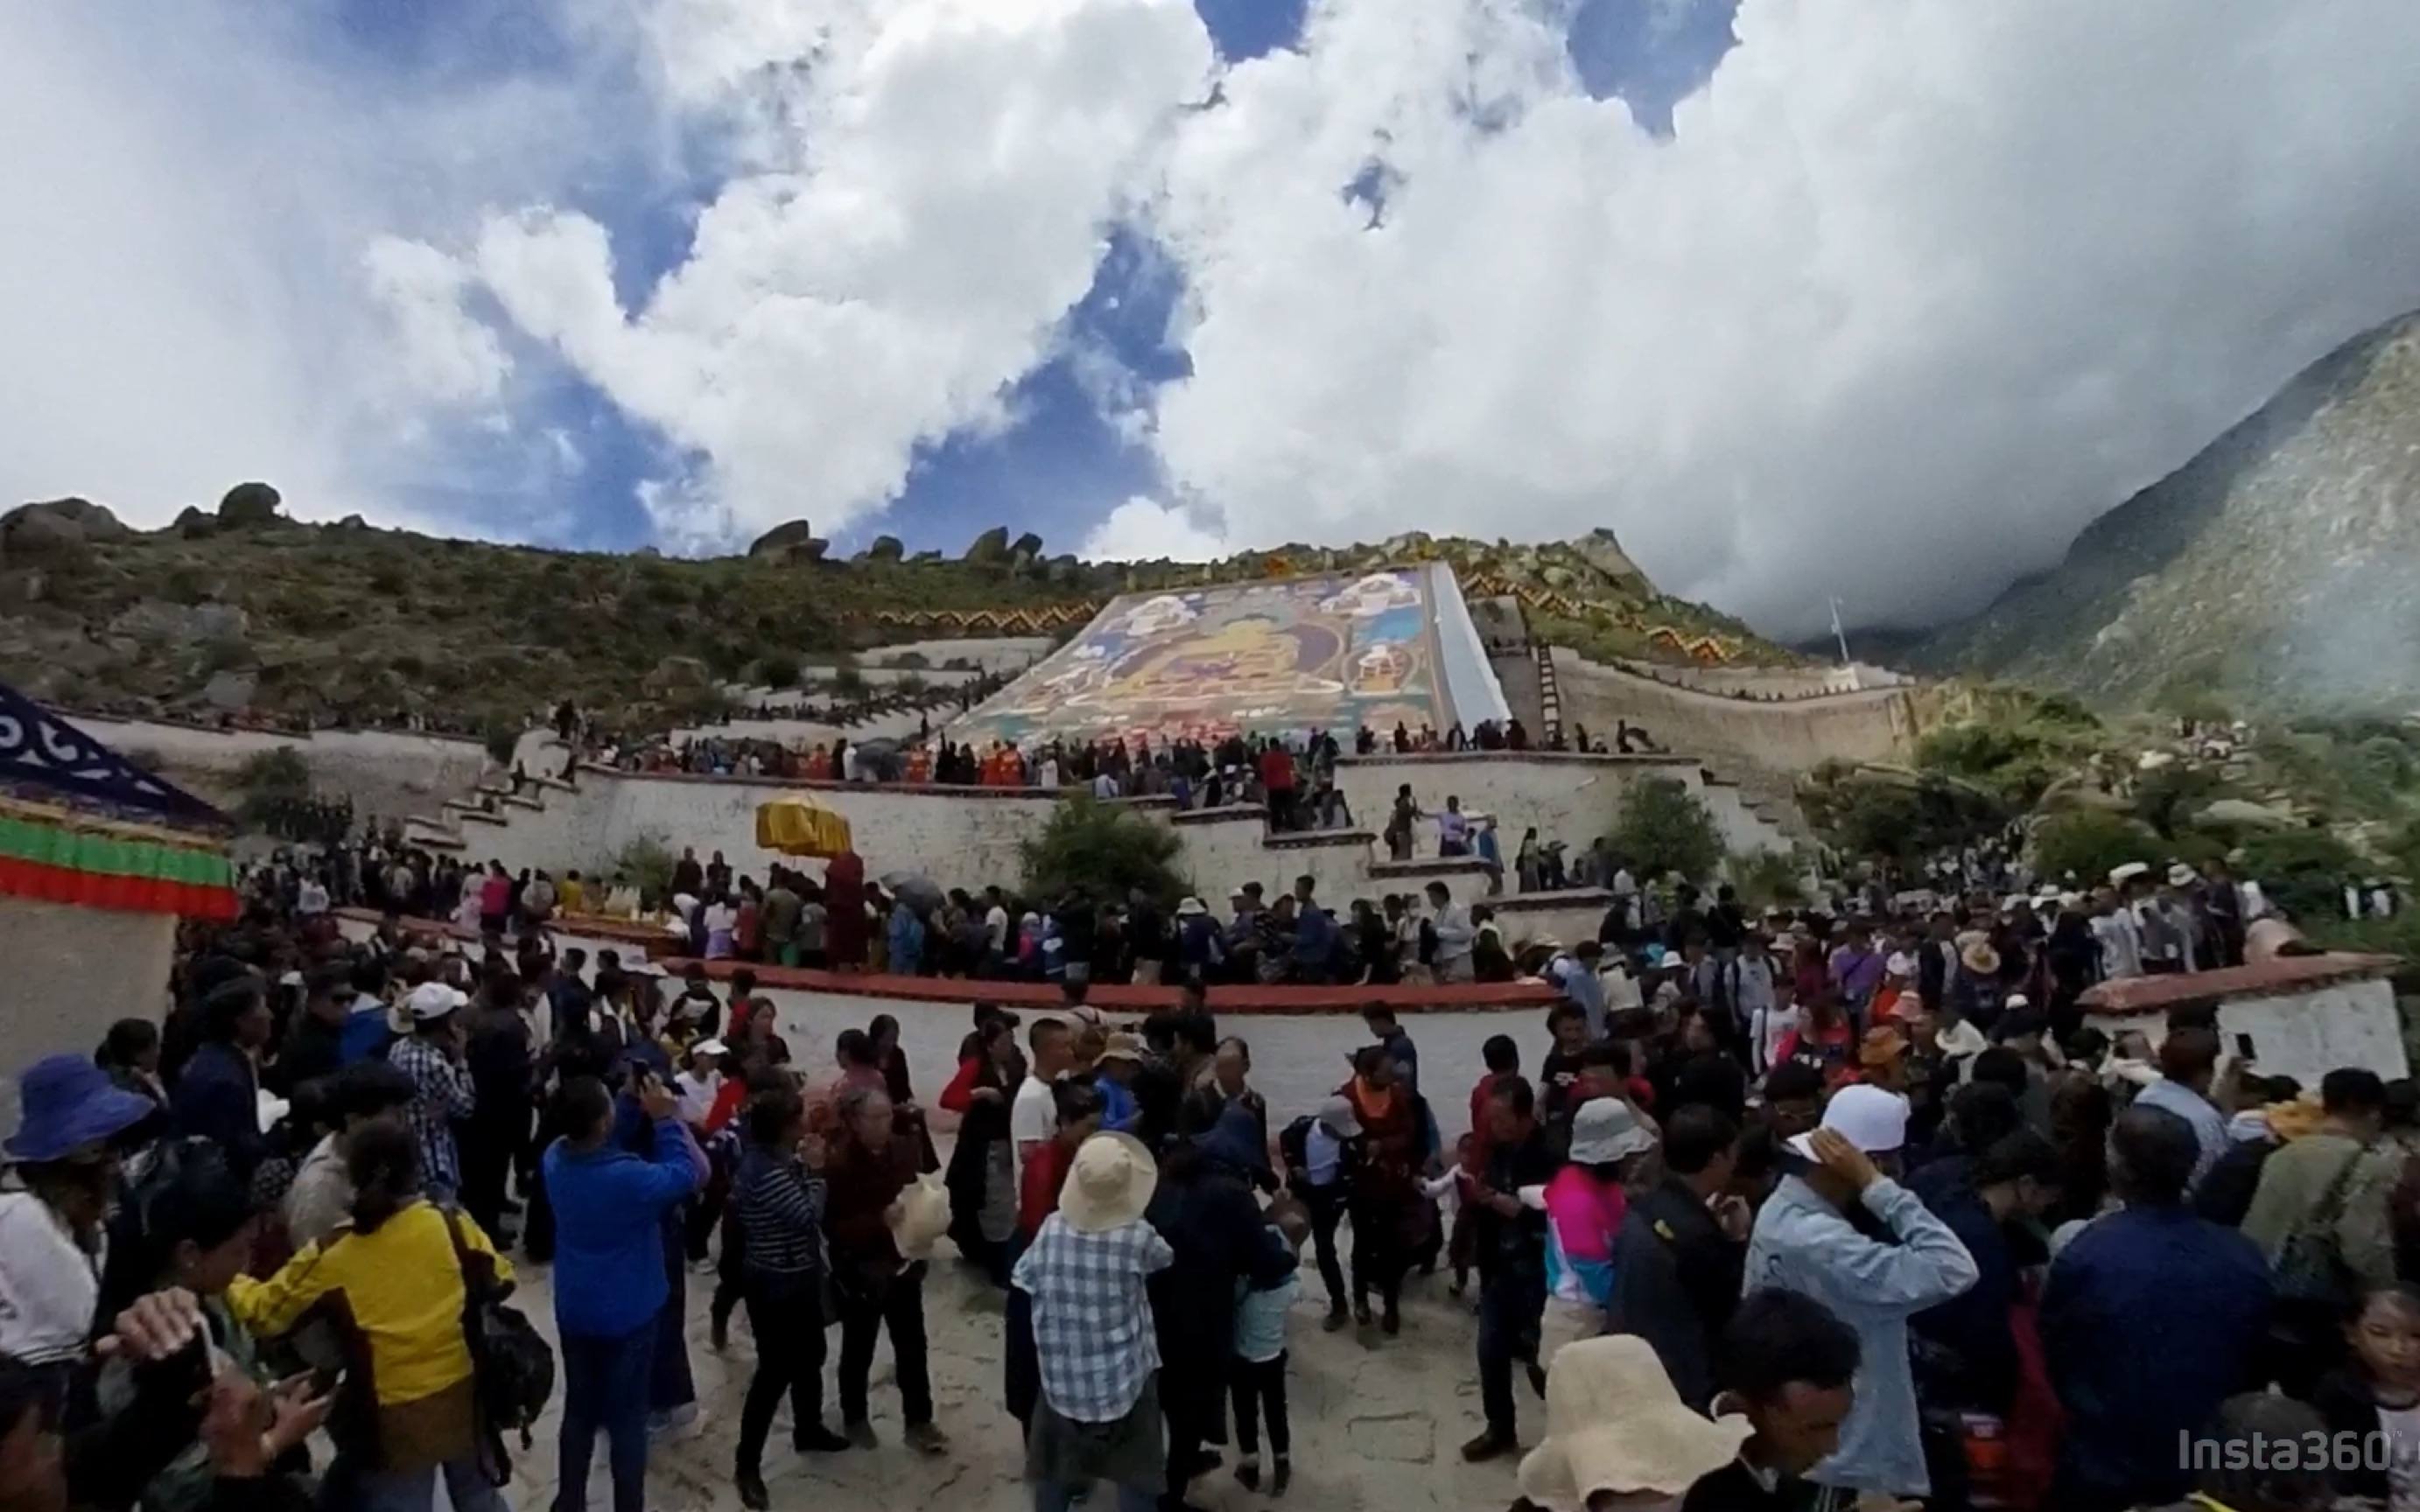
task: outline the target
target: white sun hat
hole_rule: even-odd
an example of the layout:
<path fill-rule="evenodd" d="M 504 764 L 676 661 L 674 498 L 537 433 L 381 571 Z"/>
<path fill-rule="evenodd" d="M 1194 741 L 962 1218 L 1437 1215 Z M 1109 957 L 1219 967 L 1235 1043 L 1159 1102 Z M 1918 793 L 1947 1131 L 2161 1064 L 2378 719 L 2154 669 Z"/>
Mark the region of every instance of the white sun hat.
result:
<path fill-rule="evenodd" d="M 1578 1340 L 1555 1352 L 1546 1383 L 1547 1436 L 1519 1466 L 1518 1484 L 1523 1496 L 1556 1512 L 1582 1512 L 1600 1492 L 1682 1496 L 1700 1478 L 1732 1461 L 1751 1430 L 1745 1418 L 1731 1416 L 1711 1421 L 1683 1405 L 1651 1344 L 1636 1335 L 1617 1335 Z"/>
<path fill-rule="evenodd" d="M 1107 1131 L 1091 1135 L 1076 1151 L 1061 1198 L 1060 1212 L 1070 1227 L 1083 1233 L 1104 1233 L 1140 1220 L 1156 1189 L 1159 1172 L 1146 1146 L 1130 1134 Z"/>

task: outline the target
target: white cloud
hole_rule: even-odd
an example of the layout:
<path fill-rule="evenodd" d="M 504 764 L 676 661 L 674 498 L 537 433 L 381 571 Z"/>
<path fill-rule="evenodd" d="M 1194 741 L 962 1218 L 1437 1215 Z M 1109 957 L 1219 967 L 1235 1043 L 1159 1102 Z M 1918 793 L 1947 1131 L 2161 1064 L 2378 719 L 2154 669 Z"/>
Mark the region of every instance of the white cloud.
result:
<path fill-rule="evenodd" d="M 1188 281 L 1191 377 L 1162 393 L 1156 434 L 1172 486 L 1216 504 L 1237 544 L 1380 538 L 1404 529 L 1541 537 L 1610 525 L 1658 580 L 1793 633 L 1820 627 L 1829 593 L 1863 620 L 1914 622 L 1959 609 L 2052 558 L 2088 519 L 2178 463 L 2341 338 L 2420 302 L 2420 182 L 2408 170 L 2420 116 L 2407 60 L 2420 54 L 2420 9 L 2393 0 L 2239 8 L 2179 0 L 1743 5 L 1736 47 L 1659 145 L 1617 103 L 1588 100 L 1523 0 L 1319 0 L 1304 48 L 1243 64 L 1224 81 L 1225 106 L 1187 120 L 1157 221 Z M 1394 177 L 1380 230 L 1338 191 L 1376 161 Z"/>
<path fill-rule="evenodd" d="M 461 263 L 425 244 L 384 235 L 373 240 L 364 255 L 364 269 L 373 292 L 392 318 L 396 353 L 411 390 L 442 402 L 467 404 L 495 401 L 511 366 L 495 332 L 468 314 L 462 304 L 471 281 Z"/>
<path fill-rule="evenodd" d="M 1146 561 L 1163 559 L 1184 562 L 1212 561 L 1226 551 L 1221 533 L 1198 524 L 1191 514 L 1180 507 L 1165 505 L 1139 496 L 1116 506 L 1085 538 L 1077 554 L 1090 561 Z"/>
<path fill-rule="evenodd" d="M 726 542 L 800 515 L 830 532 L 879 508 L 904 486 L 917 442 L 1001 425 L 1005 391 L 1051 352 L 1059 322 L 1089 286 L 1107 230 L 1148 187 L 1155 156 L 1179 108 L 1205 95 L 1213 58 L 1208 40 L 1187 0 L 931 0 L 742 7 L 721 0 L 653 0 L 638 15 L 662 85 L 679 108 L 753 123 L 746 167 L 701 214 L 690 256 L 628 314 L 614 296 L 613 245 L 595 220 L 542 206 L 487 222 L 472 257 L 478 277 L 521 332 L 554 347 L 582 377 L 705 465 L 644 493 L 659 531 L 683 543 Z"/>
<path fill-rule="evenodd" d="M 408 239 L 460 224 L 484 202 L 569 180 L 578 165 L 650 124 L 626 102 L 599 110 L 593 81 L 359 73 L 333 59 L 318 14 L 235 0 L 190 0 L 140 12 L 69 0 L 14 0 L 0 8 L 0 504 L 74 492 L 109 504 L 132 524 L 155 525 L 247 478 L 275 482 L 298 517 L 332 518 L 358 511 L 390 524 L 430 524 L 416 489 L 481 496 L 483 533 L 515 535 L 549 501 L 489 485 L 521 471 L 519 456 L 489 451 L 510 365 L 495 333 L 462 316 L 443 261 L 421 255 Z"/>

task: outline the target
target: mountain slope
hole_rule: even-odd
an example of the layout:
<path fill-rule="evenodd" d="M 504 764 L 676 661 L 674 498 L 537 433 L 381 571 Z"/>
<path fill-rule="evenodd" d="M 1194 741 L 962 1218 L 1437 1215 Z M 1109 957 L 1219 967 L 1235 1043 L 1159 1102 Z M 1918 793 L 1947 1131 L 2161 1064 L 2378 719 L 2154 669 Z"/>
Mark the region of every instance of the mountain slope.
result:
<path fill-rule="evenodd" d="M 1710 609 L 1660 595 L 1605 532 L 1575 543 L 1530 546 L 1409 535 L 1350 548 L 1293 546 L 1215 563 L 1081 562 L 1072 555 L 1044 556 L 1041 538 L 989 530 L 958 557 L 907 552 L 890 536 L 844 562 L 800 520 L 771 531 L 744 556 L 704 560 L 553 551 L 286 519 L 275 489 L 251 483 L 231 490 L 214 515 L 194 508 L 162 532 L 132 532 L 101 506 L 75 499 L 25 505 L 0 517 L 0 677 L 42 699 L 92 712 L 255 716 L 281 721 L 385 723 L 406 715 L 448 731 L 514 733 L 532 711 L 568 697 L 611 723 L 652 730 L 714 714 L 727 682 L 789 687 L 806 666 L 884 642 L 1070 629 L 1117 593 L 1434 560 L 1450 563 L 1465 581 L 1546 604 L 1598 653 L 1680 659 L 1710 639 L 1742 663 L 1789 662 L 1789 655 Z M 836 676 L 815 688 L 847 703 L 880 694 Z"/>
<path fill-rule="evenodd" d="M 2403 708 L 2420 702 L 2420 314 L 2365 333 L 2306 370 L 2266 405 L 2176 471 L 2083 531 L 2055 570 L 2014 586 L 1980 614 L 1917 639 L 1901 656 L 1919 671 L 2009 677 L 2055 685 L 2105 702 L 2209 693 L 2282 707 Z"/>

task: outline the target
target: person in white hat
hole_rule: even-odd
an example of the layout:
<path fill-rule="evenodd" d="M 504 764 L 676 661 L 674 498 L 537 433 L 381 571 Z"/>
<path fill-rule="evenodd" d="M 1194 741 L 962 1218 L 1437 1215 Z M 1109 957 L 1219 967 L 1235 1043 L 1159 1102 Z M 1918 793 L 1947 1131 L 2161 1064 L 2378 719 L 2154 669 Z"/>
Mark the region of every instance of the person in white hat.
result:
<path fill-rule="evenodd" d="M 1913 1195 L 1891 1179 L 1906 1136 L 1908 1100 L 1878 1087 L 1851 1084 L 1833 1095 L 1818 1129 L 1789 1140 L 1785 1174 L 1755 1221 L 1746 1264 L 1747 1285 L 1792 1289 L 1823 1303 L 1858 1333 L 1867 1365 L 1838 1450 L 1810 1477 L 1819 1485 L 1853 1492 L 1921 1497 L 1930 1491 L 1908 1355 L 1907 1320 L 1913 1314 L 1960 1295 L 1978 1281 L 1978 1268 L 1962 1242 Z M 1882 1224 L 1898 1242 L 1878 1242 L 1853 1227 L 1847 1214 L 1858 1207 Z"/>
<path fill-rule="evenodd" d="M 1546 1381 L 1547 1438 L 1521 1462 L 1517 1480 L 1524 1497 L 1555 1512 L 1592 1512 L 1601 1507 L 1676 1506 L 1695 1483 L 1734 1460 L 1751 1429 L 1745 1418 L 1706 1419 L 1683 1405 L 1650 1346 L 1633 1335 L 1608 1335 L 1575 1342 L 1558 1353 Z"/>
<path fill-rule="evenodd" d="M 1059 1201 L 1014 1268 L 1013 1285 L 1029 1297 L 1041 1391 L 1028 1436 L 1026 1469 L 1039 1512 L 1065 1512 L 1078 1489 L 1103 1479 L 1116 1485 L 1118 1512 L 1149 1512 L 1167 1486 L 1157 1381 L 1160 1360 L 1147 1278 L 1174 1263 L 1173 1250 L 1143 1216 L 1157 1184 L 1157 1168 L 1147 1148 L 1128 1134 L 1109 1133 L 1094 1134 L 1077 1151 Z"/>
<path fill-rule="evenodd" d="M 419 1145 L 426 1189 L 434 1202 L 450 1202 L 460 1191 L 463 1179 L 454 1126 L 470 1121 L 475 1111 L 475 1088 L 464 1060 L 466 1039 L 461 1010 L 470 1003 L 467 995 L 442 982 L 429 981 L 412 989 L 400 1005 L 395 1026 L 402 1036 L 388 1052 L 389 1062 L 408 1074 L 415 1086 L 415 1101 L 406 1109 L 406 1119 Z"/>

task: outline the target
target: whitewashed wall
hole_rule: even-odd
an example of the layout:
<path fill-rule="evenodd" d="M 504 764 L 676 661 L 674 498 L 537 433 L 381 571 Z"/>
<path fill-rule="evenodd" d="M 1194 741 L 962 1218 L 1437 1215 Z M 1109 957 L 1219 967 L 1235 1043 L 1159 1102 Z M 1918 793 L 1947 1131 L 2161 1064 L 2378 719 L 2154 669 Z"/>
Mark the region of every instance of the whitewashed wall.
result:
<path fill-rule="evenodd" d="M 2233 999 L 2221 1003 L 2218 1019 L 2225 1052 L 2237 1054 L 2240 1035 L 2250 1037 L 2255 1062 L 2263 1074 L 2291 1076 L 2307 1088 L 2315 1088 L 2328 1071 L 2349 1067 L 2366 1068 L 2391 1081 L 2411 1073 L 2391 980 L 2381 978 L 2333 983 L 2310 993 Z M 2114 1037 L 2126 1031 L 2142 1031 L 2156 1045 L 2166 1034 L 2165 1014 L 2094 1014 L 2085 1022 Z"/>

